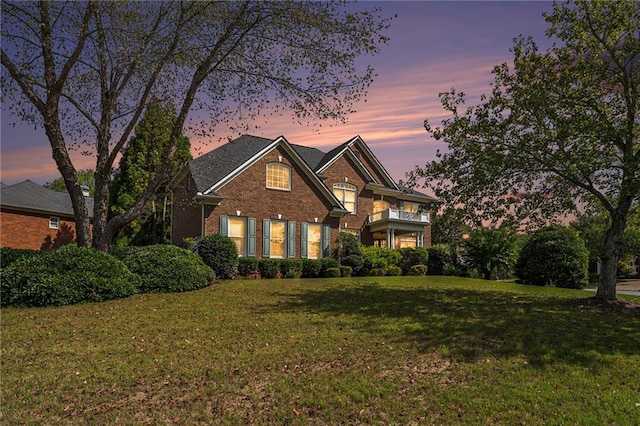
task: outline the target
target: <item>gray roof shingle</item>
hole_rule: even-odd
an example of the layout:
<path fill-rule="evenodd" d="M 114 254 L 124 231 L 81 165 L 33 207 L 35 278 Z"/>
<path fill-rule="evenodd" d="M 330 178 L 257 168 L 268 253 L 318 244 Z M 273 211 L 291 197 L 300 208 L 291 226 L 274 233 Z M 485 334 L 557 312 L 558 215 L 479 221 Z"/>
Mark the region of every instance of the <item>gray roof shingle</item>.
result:
<path fill-rule="evenodd" d="M 203 192 L 210 188 L 245 162 L 273 142 L 273 139 L 269 139 L 248 135 L 244 135 L 211 151 L 189 162 L 189 167 L 198 191 Z"/>
<path fill-rule="evenodd" d="M 50 190 L 27 179 L 26 181 L 12 185 L 5 185 L 0 187 L 0 204 L 4 207 L 8 207 L 23 210 L 39 211 L 47 213 L 74 216 L 70 195 L 66 192 L 59 192 Z M 93 197 L 85 197 L 90 218 L 93 216 Z"/>

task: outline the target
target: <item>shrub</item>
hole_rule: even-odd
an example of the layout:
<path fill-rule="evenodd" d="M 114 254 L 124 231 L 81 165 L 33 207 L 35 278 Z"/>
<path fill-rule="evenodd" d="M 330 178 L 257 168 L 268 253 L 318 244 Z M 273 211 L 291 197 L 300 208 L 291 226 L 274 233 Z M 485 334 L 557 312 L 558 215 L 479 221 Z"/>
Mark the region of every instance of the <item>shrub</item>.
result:
<path fill-rule="evenodd" d="M 390 266 L 386 271 L 386 275 L 389 276 L 401 276 L 402 274 L 402 270 L 400 267 L 396 266 Z"/>
<path fill-rule="evenodd" d="M 386 270 L 381 268 L 374 268 L 370 271 L 369 275 L 374 276 L 382 276 L 386 275 Z"/>
<path fill-rule="evenodd" d="M 336 248 L 334 257 L 339 259 L 341 265 L 347 266 L 351 266 L 354 274 L 358 275 L 364 265 L 364 261 L 361 250 L 362 246 L 361 244 L 354 235 L 344 232 L 340 232 L 338 238 L 338 245 Z"/>
<path fill-rule="evenodd" d="M 279 264 L 281 275 L 286 278 L 299 278 L 302 272 L 302 260 L 300 259 L 287 258 L 280 260 Z"/>
<path fill-rule="evenodd" d="M 0 247 L 0 267 L 5 268 L 17 261 L 29 257 L 33 257 L 43 252 L 35 250 L 25 249 L 17 249 L 6 247 Z"/>
<path fill-rule="evenodd" d="M 426 248 L 420 247 L 407 247 L 399 250 L 401 258 L 399 265 L 404 275 L 408 275 L 411 271 L 411 267 L 415 265 L 426 265 L 428 261 L 428 252 Z"/>
<path fill-rule="evenodd" d="M 415 265 L 413 266 L 412 266 L 410 271 L 410 275 L 417 276 L 422 276 L 427 274 L 428 268 L 426 265 Z"/>
<path fill-rule="evenodd" d="M 427 271 L 429 275 L 447 275 L 445 271 L 448 269 L 449 265 L 455 265 L 456 261 L 454 252 L 448 244 L 437 244 L 428 248 Z"/>
<path fill-rule="evenodd" d="M 262 278 L 265 279 L 270 279 L 277 278 L 279 270 L 279 266 L 278 262 L 274 259 L 268 258 L 260 258 L 258 264 L 258 268 Z"/>
<path fill-rule="evenodd" d="M 352 268 L 353 273 L 358 273 L 362 270 L 364 263 L 364 259 L 359 255 L 350 255 L 343 258 L 341 266 L 347 266 Z"/>
<path fill-rule="evenodd" d="M 322 271 L 322 261 L 315 259 L 302 259 L 302 277 L 307 278 L 316 278 L 320 276 Z"/>
<path fill-rule="evenodd" d="M 325 272 L 325 277 L 330 278 L 336 278 L 341 276 L 341 271 L 339 267 L 329 267 Z"/>
<path fill-rule="evenodd" d="M 556 225 L 542 228 L 531 235 L 523 247 L 515 267 L 517 279 L 523 283 L 537 285 L 545 285 L 569 288 L 581 288 L 588 283 L 588 252 L 583 241 L 574 229 Z"/>
<path fill-rule="evenodd" d="M 130 270 L 142 279 L 138 290 L 145 293 L 154 292 L 178 292 L 196 290 L 208 286 L 215 278 L 215 273 L 198 255 L 186 249 L 171 245 L 153 245 L 140 247 L 132 246 L 116 249 L 111 253 L 124 262 Z"/>
<path fill-rule="evenodd" d="M 381 269 L 385 270 L 391 266 L 398 266 L 401 259 L 400 253 L 396 250 L 388 248 L 373 246 L 361 247 L 362 256 L 364 261 L 360 274 L 368 275 L 372 275 L 371 272 L 374 269 Z"/>
<path fill-rule="evenodd" d="M 353 268 L 350 266 L 346 266 L 344 265 L 339 267 L 341 277 L 351 277 L 353 274 Z"/>
<path fill-rule="evenodd" d="M 197 248 L 198 253 L 207 265 L 213 269 L 217 277 L 223 279 L 229 279 L 233 278 L 238 264 L 238 255 L 237 248 L 234 242 L 228 237 L 217 234 L 211 234 L 206 236 L 198 243 Z"/>
<path fill-rule="evenodd" d="M 68 245 L 59 249 L 24 258 L 0 270 L 0 300 L 3 306 L 59 306 L 87 302 L 97 302 L 130 296 L 136 292 L 141 279 L 131 272 L 123 262 L 105 253 L 92 249 L 79 247 L 75 245 Z"/>
<path fill-rule="evenodd" d="M 326 258 L 321 259 L 322 270 L 321 271 L 321 276 L 326 276 L 326 271 L 331 268 L 339 268 L 340 264 L 339 263 L 336 259 L 330 257 L 326 257 Z"/>
<path fill-rule="evenodd" d="M 240 257 L 238 260 L 238 274 L 243 277 L 249 277 L 259 272 L 259 259 L 252 257 Z"/>

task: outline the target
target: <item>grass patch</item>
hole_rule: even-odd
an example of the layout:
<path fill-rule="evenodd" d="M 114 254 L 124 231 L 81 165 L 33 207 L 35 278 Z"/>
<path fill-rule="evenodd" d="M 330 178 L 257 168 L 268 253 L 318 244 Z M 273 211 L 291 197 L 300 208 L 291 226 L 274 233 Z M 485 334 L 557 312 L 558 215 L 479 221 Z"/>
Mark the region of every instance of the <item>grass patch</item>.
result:
<path fill-rule="evenodd" d="M 202 290 L 176 294 L 144 294 L 117 301 L 56 308 L 2 309 L 2 422 L 8 424 L 274 424 L 390 423 L 395 424 L 640 424 L 640 315 L 603 311 L 585 302 L 593 293 L 458 278 L 429 276 L 222 282 Z"/>

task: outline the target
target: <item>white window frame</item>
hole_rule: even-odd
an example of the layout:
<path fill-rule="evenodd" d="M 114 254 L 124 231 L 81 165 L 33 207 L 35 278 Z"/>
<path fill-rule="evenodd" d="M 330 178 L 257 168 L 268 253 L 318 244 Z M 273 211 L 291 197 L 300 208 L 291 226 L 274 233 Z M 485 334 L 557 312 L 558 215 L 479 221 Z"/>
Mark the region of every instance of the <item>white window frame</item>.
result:
<path fill-rule="evenodd" d="M 266 167 L 266 188 L 271 189 L 283 191 L 291 191 L 292 185 L 292 171 L 291 166 L 281 163 L 268 163 Z M 274 177 L 273 175 L 270 183 L 270 171 L 274 173 L 275 169 L 279 169 L 286 170 L 288 176 L 287 187 L 275 186 L 272 184 L 276 183 Z"/>
<path fill-rule="evenodd" d="M 247 228 L 248 226 L 246 217 L 229 217 L 228 232 L 228 237 L 232 239 L 236 245 L 238 252 L 239 257 L 243 257 L 246 256 L 247 247 L 247 235 L 248 231 Z M 242 227 L 243 235 L 232 235 L 232 222 L 242 222 Z M 238 246 L 238 242 L 240 242 L 241 247 Z"/>
<path fill-rule="evenodd" d="M 60 227 L 60 218 L 56 216 L 50 216 L 49 219 L 49 228 L 52 229 L 59 229 Z"/>
<path fill-rule="evenodd" d="M 282 259 L 287 257 L 287 221 L 275 220 L 270 222 L 270 228 L 271 226 L 269 237 L 270 249 L 270 253 L 269 257 L 271 258 Z M 274 243 L 279 241 L 274 238 L 274 224 L 282 225 L 283 229 L 282 246 L 283 250 L 282 251 L 282 255 L 277 256 L 273 254 L 274 252 Z"/>
<path fill-rule="evenodd" d="M 322 239 L 323 228 L 323 224 L 319 223 L 309 223 L 307 229 L 307 259 L 321 259 L 323 254 Z M 316 228 L 316 226 L 318 230 L 317 235 L 318 240 L 312 240 L 310 237 L 311 233 L 310 231 L 312 227 Z M 312 245 L 317 245 L 318 249 L 318 253 L 317 257 L 313 257 L 310 255 L 311 251 L 310 249 Z"/>
<path fill-rule="evenodd" d="M 350 211 L 351 214 L 357 214 L 358 200 L 358 191 L 357 186 L 347 183 L 342 182 L 338 182 L 333 184 L 333 193 L 347 210 L 349 210 L 346 204 L 346 196 L 347 192 L 353 192 L 355 196 L 354 197 L 353 206 L 353 211 Z M 340 195 L 336 193 L 336 191 L 340 192 Z"/>

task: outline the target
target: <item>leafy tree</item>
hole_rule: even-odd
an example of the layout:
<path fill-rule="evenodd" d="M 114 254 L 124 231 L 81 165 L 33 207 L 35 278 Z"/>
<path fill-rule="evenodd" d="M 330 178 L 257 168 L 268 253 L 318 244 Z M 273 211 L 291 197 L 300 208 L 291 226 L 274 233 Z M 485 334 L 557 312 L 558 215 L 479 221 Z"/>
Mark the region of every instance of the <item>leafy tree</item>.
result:
<path fill-rule="evenodd" d="M 89 195 L 94 196 L 95 192 L 95 188 L 94 171 L 89 169 L 85 169 L 77 171 L 77 176 L 79 185 L 86 185 L 89 189 Z M 65 183 L 63 178 L 57 178 L 51 182 L 47 182 L 44 186 L 49 189 L 54 191 L 61 192 L 66 192 L 67 190 Z"/>
<path fill-rule="evenodd" d="M 354 235 L 346 232 L 339 232 L 337 240 L 337 245 L 334 249 L 333 257 L 339 261 L 341 266 L 350 266 L 354 274 L 358 274 L 364 266 L 365 261 L 363 257 L 361 249 L 362 245 Z"/>
<path fill-rule="evenodd" d="M 120 167 L 113 180 L 111 187 L 111 195 L 110 212 L 112 216 L 123 214 L 134 205 L 136 200 L 155 177 L 157 171 L 163 163 L 170 140 L 172 128 L 176 118 L 175 106 L 155 99 L 150 104 L 136 127 L 135 134 L 126 148 L 120 161 Z M 170 216 L 167 212 L 168 195 L 167 186 L 169 182 L 187 162 L 192 159 L 189 139 L 181 134 L 178 138 L 176 149 L 169 174 L 149 201 L 140 216 L 119 230 L 118 236 L 120 240 L 129 241 L 134 245 L 144 245 L 168 242 L 168 227 L 170 223 Z"/>
<path fill-rule="evenodd" d="M 464 246 L 463 257 L 471 267 L 478 270 L 486 280 L 491 279 L 493 273 L 498 270 L 507 270 L 512 267 L 516 260 L 515 245 L 515 237 L 513 233 L 504 229 L 486 228 L 482 227 L 472 231 L 468 238 L 464 242 Z"/>
<path fill-rule="evenodd" d="M 521 251 L 515 267 L 517 278 L 524 283 L 538 285 L 549 285 L 567 288 L 581 288 L 588 283 L 588 253 L 583 241 L 578 236 L 576 231 L 568 227 L 554 225 L 539 229 L 528 238 Z"/>
<path fill-rule="evenodd" d="M 12 100 L 9 109 L 20 118 L 43 128 L 50 142 L 53 157 L 70 193 L 75 215 L 78 244 L 106 251 L 114 233 L 141 213 L 148 201 L 169 175 L 183 127 L 187 125 L 200 135 L 209 135 L 217 123 L 250 123 L 248 119 L 283 109 L 291 110 L 300 121 L 312 118 L 344 120 L 364 94 L 374 75 L 373 69 L 356 64 L 358 57 L 377 53 L 379 45 L 388 41 L 383 34 L 390 21 L 381 17 L 378 10 L 360 10 L 353 12 L 341 1 L 315 2 L 245 1 L 221 2 L 100 2 L 96 1 L 52 2 L 3 2 L 1 19 L 3 95 Z M 110 180 L 115 161 L 149 103 L 155 96 L 176 102 L 177 115 L 165 153 L 165 162 L 132 206 L 125 212 L 109 218 Z M 70 153 L 73 147 L 91 153 L 96 157 L 93 229 L 89 224 L 89 215 Z M 187 118 L 194 105 L 202 112 Z"/>
<path fill-rule="evenodd" d="M 441 95 L 442 105 L 453 115 L 437 128 L 425 122 L 427 131 L 448 145 L 448 150 L 438 154 L 438 160 L 413 171 L 409 180 L 413 182 L 423 178 L 434 183 L 436 195 L 449 205 L 465 205 L 469 211 L 480 211 L 488 218 L 511 218 L 521 224 L 540 224 L 573 210 L 580 204 L 596 206 L 607 211 L 611 219 L 601 254 L 603 267 L 596 297 L 601 300 L 615 300 L 616 264 L 622 253 L 622 239 L 629 212 L 637 207 L 640 190 L 639 96 L 640 84 L 640 37 L 638 30 L 640 19 L 640 3 L 629 1 L 579 1 L 554 4 L 553 13 L 544 17 L 550 25 L 546 35 L 557 40 L 553 47 L 541 54 L 532 38 L 519 37 L 515 41 L 513 67 L 505 63 L 494 68 L 494 80 L 491 95 L 482 97 L 478 106 L 464 109 L 465 95 L 453 89 Z"/>

